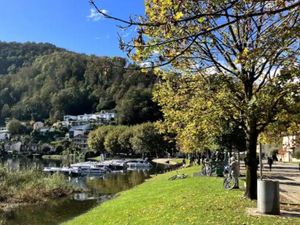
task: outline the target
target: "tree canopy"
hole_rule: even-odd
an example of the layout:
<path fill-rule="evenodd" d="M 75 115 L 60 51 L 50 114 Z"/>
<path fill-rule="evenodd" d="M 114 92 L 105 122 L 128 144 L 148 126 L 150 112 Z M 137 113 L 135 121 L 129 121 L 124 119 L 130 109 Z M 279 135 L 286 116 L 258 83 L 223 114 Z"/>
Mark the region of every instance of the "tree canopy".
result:
<path fill-rule="evenodd" d="M 161 131 L 167 133 L 175 135 L 179 149 L 184 152 L 201 152 L 207 149 L 214 150 L 221 149 L 229 151 L 237 150 L 241 151 L 245 151 L 245 134 L 240 124 L 230 119 L 235 114 L 229 115 L 219 108 L 218 104 L 225 103 L 223 98 L 230 98 L 229 93 L 225 87 L 219 88 L 221 82 L 216 75 L 209 77 L 209 85 L 198 76 L 189 75 L 183 76 L 177 76 L 173 74 L 164 74 L 154 90 L 154 99 L 161 107 L 164 116 L 164 120 L 157 124 Z"/>
<path fill-rule="evenodd" d="M 153 123 L 147 122 L 149 123 L 145 123 L 132 126 L 101 126 L 91 132 L 90 133 L 88 139 L 88 145 L 90 149 L 99 152 L 104 152 L 114 154 L 122 154 L 144 156 L 148 155 L 149 156 L 155 157 L 164 155 L 166 151 L 171 151 L 172 148 L 174 148 L 174 144 L 166 140 L 165 136 L 159 132 Z"/>
<path fill-rule="evenodd" d="M 271 1 L 228 1 L 224 0 L 212 1 L 177 0 L 170 1 L 145 0 L 146 15 L 136 20 L 131 18 L 127 21 L 104 13 L 91 1 L 98 11 L 106 17 L 123 23 L 125 29 L 137 25 L 137 33 L 134 39 L 128 42 L 121 40 L 120 45 L 129 55 L 135 61 L 143 64 L 145 68 L 152 68 L 164 66 L 161 70 L 171 72 L 180 77 L 191 74 L 198 77 L 203 92 L 200 96 L 199 107 L 204 104 L 205 111 L 200 112 L 210 114 L 213 122 L 215 114 L 221 114 L 226 118 L 242 127 L 246 135 L 247 163 L 247 187 L 245 195 L 252 199 L 256 198 L 257 169 L 256 158 L 256 148 L 258 136 L 271 124 L 278 120 L 278 115 L 294 113 L 291 108 L 298 101 L 299 93 L 299 61 L 300 1 L 295 0 Z M 220 82 L 215 89 L 216 97 L 211 94 L 205 102 L 205 88 L 209 88 L 212 75 Z M 197 124 L 191 128 L 200 135 L 204 131 Z M 182 93 L 184 98 L 187 93 Z M 195 117 L 199 115 L 195 112 Z"/>

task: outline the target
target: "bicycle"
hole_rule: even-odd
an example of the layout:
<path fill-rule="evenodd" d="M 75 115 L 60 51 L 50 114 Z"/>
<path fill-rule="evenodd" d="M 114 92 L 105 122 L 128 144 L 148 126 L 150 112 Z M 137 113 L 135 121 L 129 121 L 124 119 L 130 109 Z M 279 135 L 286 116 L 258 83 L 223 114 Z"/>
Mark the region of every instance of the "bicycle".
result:
<path fill-rule="evenodd" d="M 169 178 L 167 179 L 169 180 L 184 179 L 188 177 L 188 175 L 186 174 L 179 174 L 177 173 L 176 175 L 172 176 Z"/>
<path fill-rule="evenodd" d="M 204 165 L 203 170 L 202 168 L 201 174 L 205 176 L 205 175 L 207 176 L 211 176 L 214 169 L 214 167 L 213 167 L 211 162 L 205 162 Z"/>
<path fill-rule="evenodd" d="M 228 190 L 232 189 L 237 186 L 237 180 L 236 178 L 232 176 L 232 170 L 230 166 L 228 165 L 224 167 L 224 180 L 223 185 L 225 189 L 230 189 Z"/>

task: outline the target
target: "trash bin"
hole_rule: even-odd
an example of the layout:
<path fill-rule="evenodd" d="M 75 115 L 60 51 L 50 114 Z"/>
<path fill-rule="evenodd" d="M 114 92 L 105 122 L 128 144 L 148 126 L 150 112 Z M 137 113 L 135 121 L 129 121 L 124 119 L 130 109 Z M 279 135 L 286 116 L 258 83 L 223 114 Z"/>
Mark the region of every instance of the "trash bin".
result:
<path fill-rule="evenodd" d="M 258 180 L 257 187 L 257 206 L 258 212 L 265 214 L 279 215 L 280 213 L 280 206 L 279 187 L 279 183 L 278 181 L 266 180 Z"/>

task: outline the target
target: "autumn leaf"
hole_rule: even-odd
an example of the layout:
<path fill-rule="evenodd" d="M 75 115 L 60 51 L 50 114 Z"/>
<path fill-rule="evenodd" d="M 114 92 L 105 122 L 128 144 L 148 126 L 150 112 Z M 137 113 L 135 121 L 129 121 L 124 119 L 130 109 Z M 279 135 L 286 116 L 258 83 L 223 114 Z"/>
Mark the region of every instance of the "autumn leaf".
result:
<path fill-rule="evenodd" d="M 177 20 L 179 20 L 185 15 L 181 12 L 178 12 L 176 13 L 174 18 Z"/>

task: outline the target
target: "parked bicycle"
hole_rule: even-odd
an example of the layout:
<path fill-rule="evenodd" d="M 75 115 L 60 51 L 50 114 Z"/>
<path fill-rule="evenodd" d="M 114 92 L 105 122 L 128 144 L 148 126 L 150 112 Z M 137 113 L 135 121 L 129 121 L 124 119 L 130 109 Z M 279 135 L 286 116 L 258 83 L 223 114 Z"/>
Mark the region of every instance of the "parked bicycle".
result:
<path fill-rule="evenodd" d="M 207 176 L 211 176 L 214 169 L 215 169 L 211 162 L 209 160 L 208 162 L 204 162 L 204 164 L 203 168 L 201 172 L 202 175 Z"/>
<path fill-rule="evenodd" d="M 225 189 L 234 189 L 232 188 L 237 187 L 237 182 L 238 182 L 236 178 L 232 175 L 232 169 L 230 165 L 226 165 L 224 168 L 224 180 L 223 184 Z"/>
<path fill-rule="evenodd" d="M 200 173 L 203 176 L 212 176 L 212 174 L 216 174 L 218 176 L 223 176 L 223 170 L 225 162 L 223 161 L 205 161 L 202 169 Z"/>
<path fill-rule="evenodd" d="M 177 173 L 176 175 L 172 176 L 169 178 L 167 179 L 169 180 L 184 179 L 188 177 L 188 175 L 186 174 L 179 174 Z"/>

